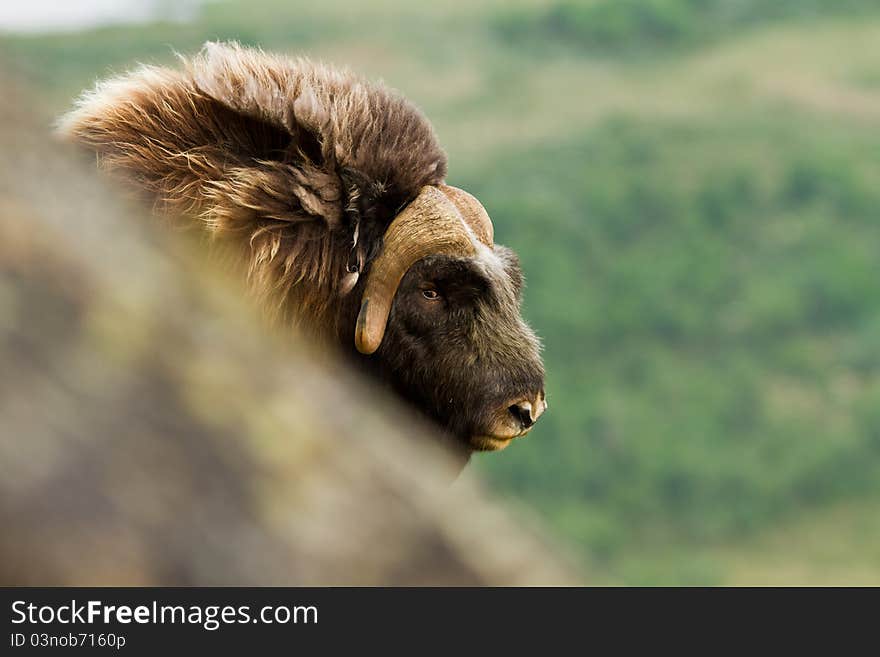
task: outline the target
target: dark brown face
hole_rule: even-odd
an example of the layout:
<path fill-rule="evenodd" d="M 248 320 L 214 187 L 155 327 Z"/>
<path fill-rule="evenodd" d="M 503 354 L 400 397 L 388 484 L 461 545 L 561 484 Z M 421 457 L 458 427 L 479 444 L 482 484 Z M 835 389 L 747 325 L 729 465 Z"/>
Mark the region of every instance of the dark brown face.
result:
<path fill-rule="evenodd" d="M 544 374 L 539 341 L 520 316 L 522 276 L 516 254 L 504 247 L 496 245 L 494 249 L 483 248 L 473 257 L 431 256 L 422 259 L 409 269 L 397 290 L 385 335 L 373 361 L 397 392 L 473 450 L 496 450 L 505 448 L 513 439 L 526 434 L 545 409 Z"/>

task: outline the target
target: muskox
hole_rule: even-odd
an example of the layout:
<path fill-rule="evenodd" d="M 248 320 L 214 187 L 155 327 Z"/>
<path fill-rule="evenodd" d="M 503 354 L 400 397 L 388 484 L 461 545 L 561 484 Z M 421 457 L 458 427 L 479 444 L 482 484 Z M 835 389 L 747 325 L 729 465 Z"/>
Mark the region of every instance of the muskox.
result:
<path fill-rule="evenodd" d="M 251 290 L 274 323 L 295 326 L 335 344 L 446 432 L 465 452 L 501 449 L 529 431 L 546 407 L 539 341 L 520 315 L 523 279 L 516 254 L 493 242 L 493 226 L 483 206 L 466 191 L 444 184 L 448 163 L 429 122 L 412 104 L 388 88 L 304 59 L 288 59 L 231 44 L 210 44 L 176 70 L 151 66 L 96 85 L 60 123 L 60 133 L 95 150 L 102 166 L 131 180 L 165 212 L 201 226 L 236 253 L 246 269 Z"/>

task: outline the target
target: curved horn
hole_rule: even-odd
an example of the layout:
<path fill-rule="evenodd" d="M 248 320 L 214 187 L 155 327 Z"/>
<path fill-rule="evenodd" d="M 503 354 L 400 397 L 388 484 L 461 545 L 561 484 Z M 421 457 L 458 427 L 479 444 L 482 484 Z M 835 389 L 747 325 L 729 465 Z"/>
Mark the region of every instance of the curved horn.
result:
<path fill-rule="evenodd" d="M 418 195 L 390 224 L 384 235 L 382 251 L 372 264 L 368 277 L 355 330 L 355 345 L 362 354 L 371 354 L 377 350 L 383 338 L 392 303 L 400 281 L 411 266 L 424 257 L 435 254 L 456 255 L 474 255 L 477 249 L 475 237 L 484 243 L 487 236 L 484 222 L 481 217 L 475 227 L 467 218 L 472 214 L 477 215 L 472 205 L 478 201 L 465 192 L 449 187 L 424 186 Z M 491 224 L 486 217 L 490 230 L 488 236 L 491 244 Z"/>
<path fill-rule="evenodd" d="M 441 184 L 439 188 L 456 206 L 464 219 L 469 225 L 481 242 L 490 248 L 493 248 L 494 238 L 494 228 L 490 218 L 482 205 L 474 196 L 459 188 Z"/>

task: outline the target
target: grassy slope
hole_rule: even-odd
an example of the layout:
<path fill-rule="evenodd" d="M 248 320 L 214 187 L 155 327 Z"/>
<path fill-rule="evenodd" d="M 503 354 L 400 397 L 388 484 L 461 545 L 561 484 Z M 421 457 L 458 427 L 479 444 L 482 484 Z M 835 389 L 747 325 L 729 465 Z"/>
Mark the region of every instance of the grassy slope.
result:
<path fill-rule="evenodd" d="M 880 552 L 875 548 L 880 542 L 880 515 L 877 510 L 880 500 L 870 499 L 841 504 L 824 509 L 806 511 L 794 521 L 771 529 L 733 549 L 729 547 L 718 548 L 711 556 L 717 562 L 726 564 L 726 581 L 734 584 L 790 585 L 804 583 L 819 585 L 879 585 L 880 581 Z"/>
<path fill-rule="evenodd" d="M 451 180 L 477 191 L 496 219 L 498 238 L 521 251 L 529 281 L 526 312 L 546 339 L 552 411 L 531 438 L 501 454 L 478 459 L 477 468 L 540 512 L 560 534 L 575 541 L 599 582 L 817 582 L 877 580 L 875 498 L 880 445 L 878 330 L 880 326 L 880 279 L 877 275 L 880 125 L 880 18 L 830 19 L 751 25 L 708 42 L 670 52 L 603 56 L 539 39 L 520 45 L 499 37 L 494 27 L 511 3 L 436 3 L 431 9 L 389 0 L 369 6 L 337 0 L 292 9 L 289 2 L 263 0 L 257 3 L 211 5 L 197 25 L 114 28 L 81 35 L 9 39 L 0 42 L 61 111 L 75 93 L 109 70 L 123 70 L 135 60 L 165 62 L 210 38 L 235 38 L 269 48 L 307 52 L 389 81 L 427 110 L 451 156 Z M 518 2 L 530 12 L 548 3 Z"/>

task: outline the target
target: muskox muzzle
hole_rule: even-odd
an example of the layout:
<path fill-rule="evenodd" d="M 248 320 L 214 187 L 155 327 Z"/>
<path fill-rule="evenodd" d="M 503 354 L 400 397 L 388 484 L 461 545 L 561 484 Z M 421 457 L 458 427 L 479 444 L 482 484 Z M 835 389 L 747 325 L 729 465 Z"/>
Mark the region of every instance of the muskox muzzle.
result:
<path fill-rule="evenodd" d="M 547 408 L 545 393 L 541 391 L 500 408 L 494 413 L 489 433 L 469 437 L 469 443 L 474 449 L 480 451 L 488 451 L 504 449 L 516 438 L 522 437 L 528 433 Z"/>

